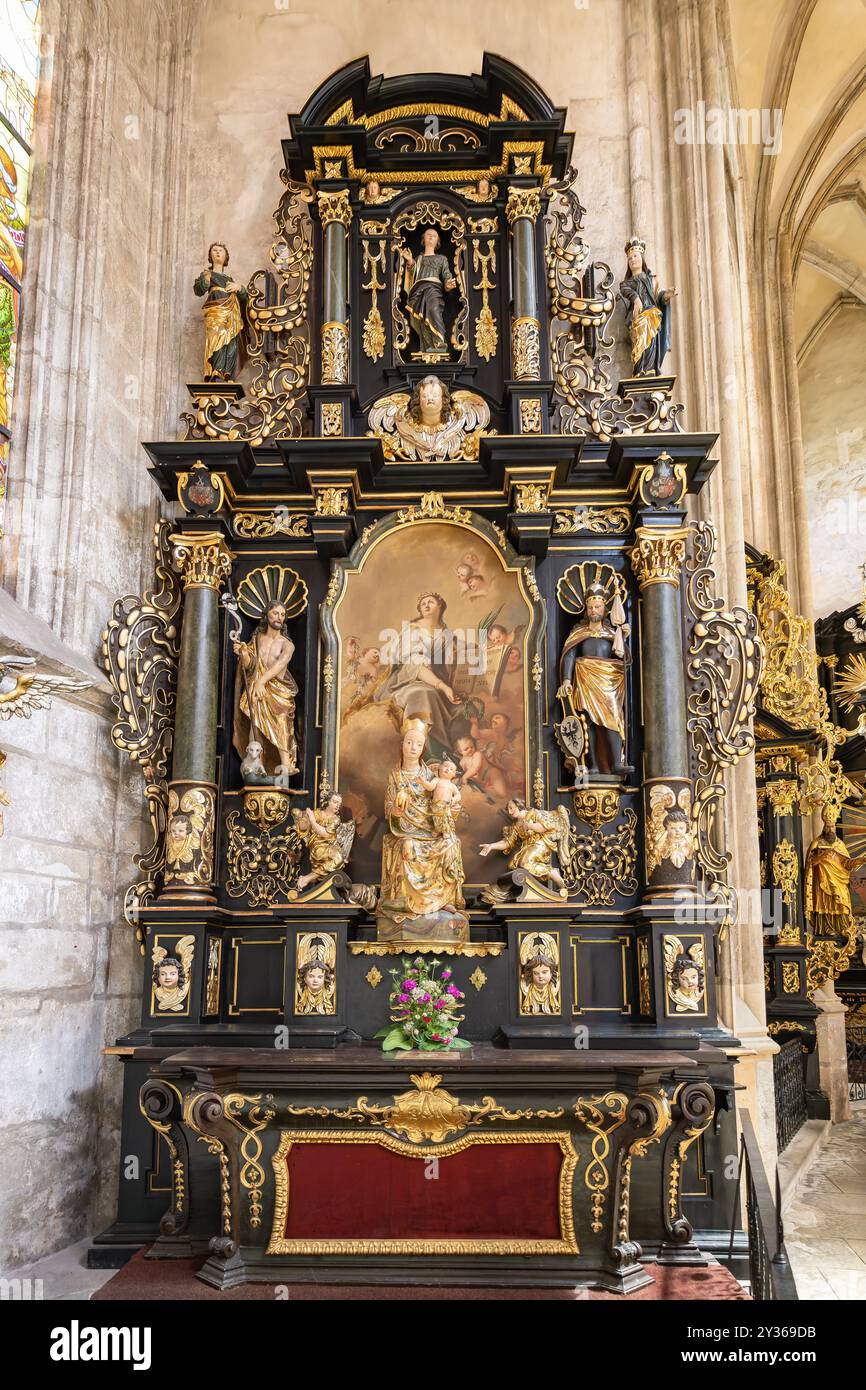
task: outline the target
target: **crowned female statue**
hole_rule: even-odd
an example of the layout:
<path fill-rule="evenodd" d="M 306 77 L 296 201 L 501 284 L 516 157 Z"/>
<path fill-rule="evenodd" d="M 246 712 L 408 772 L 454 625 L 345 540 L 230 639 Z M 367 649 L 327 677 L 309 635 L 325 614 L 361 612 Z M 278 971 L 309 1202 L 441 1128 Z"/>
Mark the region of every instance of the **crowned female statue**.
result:
<path fill-rule="evenodd" d="M 671 300 L 676 294 L 676 288 L 660 290 L 658 279 L 647 266 L 645 259 L 645 242 L 633 236 L 625 245 L 627 260 L 627 276 L 620 285 L 620 294 L 626 304 L 631 342 L 632 369 L 635 376 L 650 376 L 660 374 L 664 360 L 670 348 L 671 336 Z"/>
<path fill-rule="evenodd" d="M 193 285 L 195 295 L 206 298 L 203 308 L 205 327 L 204 380 L 235 380 L 237 376 L 244 330 L 243 312 L 248 298 L 247 290 L 226 273 L 229 260 L 229 251 L 222 243 L 213 243 L 208 250 L 208 268 L 200 273 Z"/>
<path fill-rule="evenodd" d="M 408 248 L 404 248 L 402 254 L 405 264 L 404 281 L 407 294 L 406 312 L 417 335 L 421 351 L 419 355 L 425 358 L 448 357 L 448 348 L 445 317 L 445 292 L 457 288 L 457 281 L 446 257 L 440 253 L 441 238 L 435 227 L 427 227 L 422 236 L 422 253 L 416 260 Z"/>
<path fill-rule="evenodd" d="M 468 920 L 462 911 L 464 873 L 460 843 L 451 818 L 435 813 L 432 786 L 436 780 L 422 759 L 427 735 L 426 724 L 418 718 L 404 722 L 400 761 L 389 776 L 385 798 L 385 817 L 388 827 L 383 839 L 381 885 L 378 913 L 378 938 L 396 940 L 468 940 Z"/>

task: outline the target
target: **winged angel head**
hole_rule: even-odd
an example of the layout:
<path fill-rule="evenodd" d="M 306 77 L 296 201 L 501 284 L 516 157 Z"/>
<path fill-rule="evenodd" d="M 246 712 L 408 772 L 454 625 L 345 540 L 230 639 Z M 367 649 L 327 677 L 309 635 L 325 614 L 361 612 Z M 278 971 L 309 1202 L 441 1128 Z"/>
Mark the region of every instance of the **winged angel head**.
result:
<path fill-rule="evenodd" d="M 160 1012 L 180 1012 L 183 1008 L 190 988 L 195 941 L 195 935 L 187 935 L 178 939 L 172 954 L 164 946 L 156 945 L 153 951 L 153 976 L 154 994 Z"/>
<path fill-rule="evenodd" d="M 477 457 L 480 438 L 486 433 L 490 418 L 489 407 L 480 395 L 466 390 L 450 391 L 447 385 L 432 373 L 417 382 L 411 393 L 397 392 L 376 400 L 369 413 L 370 436 L 381 438 L 386 460 L 431 461 Z"/>

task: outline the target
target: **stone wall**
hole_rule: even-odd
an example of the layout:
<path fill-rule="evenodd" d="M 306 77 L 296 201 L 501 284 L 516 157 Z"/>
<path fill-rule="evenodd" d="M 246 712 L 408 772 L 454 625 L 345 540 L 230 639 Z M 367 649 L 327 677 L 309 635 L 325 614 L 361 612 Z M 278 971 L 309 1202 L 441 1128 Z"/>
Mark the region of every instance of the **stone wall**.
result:
<path fill-rule="evenodd" d="M 866 426 L 862 404 L 866 395 L 866 307 L 860 305 L 843 308 L 806 357 L 799 374 L 809 520 L 809 541 L 812 555 L 815 613 L 823 617 L 860 599 L 863 583 L 859 570 L 866 557 Z"/>
<path fill-rule="evenodd" d="M 2 574 L 33 653 L 53 670 L 52 633 L 72 651 L 65 664 L 98 682 L 99 636 L 116 595 L 138 591 L 151 565 L 150 529 L 158 508 L 155 490 L 144 472 L 140 440 L 172 431 L 179 406 L 176 336 L 176 235 L 186 207 L 180 173 L 185 156 L 182 98 L 186 91 L 185 5 L 141 5 L 135 0 L 48 0 L 43 6 L 45 49 L 35 139 L 36 162 L 25 288 Z M 116 1165 L 115 1122 L 120 1067 L 112 1059 L 103 1071 L 101 1047 L 136 1019 L 142 967 L 131 929 L 121 919 L 122 894 L 133 876 L 132 854 L 142 847 L 141 775 L 124 766 L 109 740 L 112 712 L 105 691 L 94 685 L 85 701 L 54 700 L 52 708 L 0 725 L 0 743 L 9 756 L 2 778 L 11 800 L 0 845 L 0 996 L 4 1062 L 0 1089 L 0 1270 L 24 1262 L 79 1238 L 112 1211 L 113 1193 L 96 1183 L 97 1172 Z"/>

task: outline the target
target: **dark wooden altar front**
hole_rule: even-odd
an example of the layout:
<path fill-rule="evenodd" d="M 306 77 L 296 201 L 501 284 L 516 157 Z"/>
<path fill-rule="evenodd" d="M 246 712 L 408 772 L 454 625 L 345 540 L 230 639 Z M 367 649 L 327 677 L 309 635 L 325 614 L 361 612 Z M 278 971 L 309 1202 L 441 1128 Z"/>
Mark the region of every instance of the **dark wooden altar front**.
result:
<path fill-rule="evenodd" d="M 183 1174 L 151 1255 L 161 1258 L 211 1250 L 199 1277 L 222 1289 L 247 1281 L 590 1285 L 626 1293 L 652 1281 L 635 1237 L 660 1234 L 659 1259 L 671 1263 L 702 1263 L 679 1199 L 682 1159 L 714 1117 L 716 1103 L 706 1064 L 676 1053 L 509 1052 L 479 1044 L 471 1057 L 408 1064 L 388 1060 L 374 1047 L 343 1047 L 334 1052 L 194 1048 L 165 1057 L 153 1065 L 141 1095 L 143 1112 L 162 1131 Z M 655 1165 L 656 1222 L 631 1214 L 631 1186 L 645 1163 Z"/>

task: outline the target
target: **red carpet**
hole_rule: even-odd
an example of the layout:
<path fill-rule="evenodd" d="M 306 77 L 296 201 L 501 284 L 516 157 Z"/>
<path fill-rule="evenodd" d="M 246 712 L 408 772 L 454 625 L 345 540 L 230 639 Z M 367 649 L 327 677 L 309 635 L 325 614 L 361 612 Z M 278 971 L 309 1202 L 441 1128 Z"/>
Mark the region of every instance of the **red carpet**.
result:
<path fill-rule="evenodd" d="M 93 1295 L 93 1301 L 132 1300 L 157 1300 L 224 1301 L 245 1300 L 274 1301 L 273 1284 L 251 1284 L 223 1293 L 195 1279 L 195 1271 L 203 1265 L 205 1256 L 186 1260 L 147 1260 L 141 1251 Z M 505 1300 L 621 1300 L 623 1296 L 605 1291 L 534 1288 L 475 1288 L 335 1285 L 331 1284 L 290 1284 L 291 1301 L 358 1301 Z M 731 1273 L 712 1259 L 708 1267 L 696 1269 L 649 1266 L 655 1283 L 627 1296 L 627 1301 L 740 1300 L 749 1298 Z"/>

